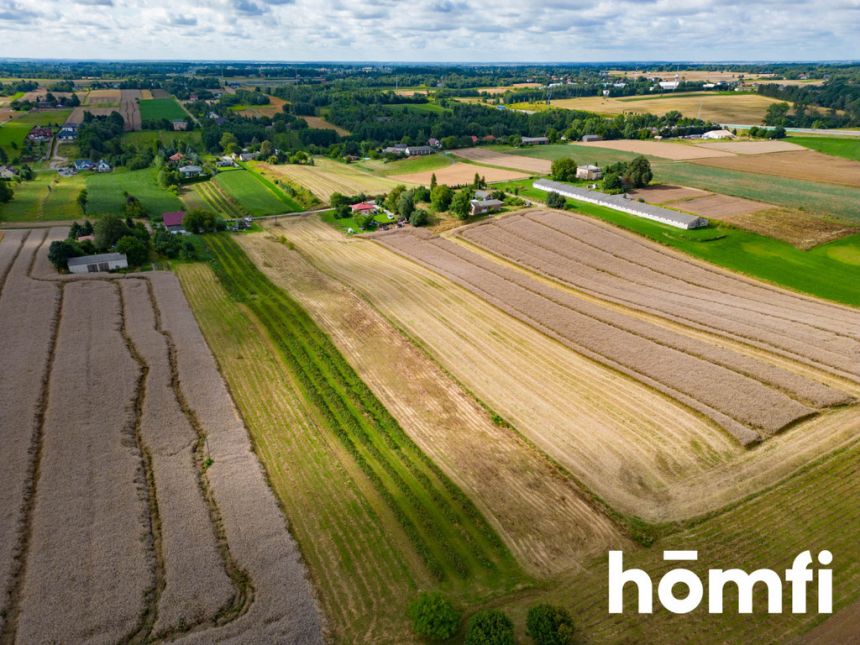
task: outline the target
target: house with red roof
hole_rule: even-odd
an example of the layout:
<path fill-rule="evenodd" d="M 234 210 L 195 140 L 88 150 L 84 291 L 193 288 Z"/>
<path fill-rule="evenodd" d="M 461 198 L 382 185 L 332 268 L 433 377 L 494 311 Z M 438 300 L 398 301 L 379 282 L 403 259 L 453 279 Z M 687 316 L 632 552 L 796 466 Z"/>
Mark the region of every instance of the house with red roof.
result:
<path fill-rule="evenodd" d="M 356 204 L 351 205 L 351 207 L 353 214 L 362 214 L 375 213 L 377 209 L 376 204 L 369 202 L 361 202 Z"/>
<path fill-rule="evenodd" d="M 168 157 L 169 162 L 177 162 L 181 161 L 184 157 L 184 155 L 180 152 L 176 152 L 176 153 Z"/>
<path fill-rule="evenodd" d="M 185 215 L 185 211 L 178 211 L 174 212 L 167 212 L 163 213 L 163 224 L 168 231 L 174 234 L 185 232 L 182 223 Z"/>

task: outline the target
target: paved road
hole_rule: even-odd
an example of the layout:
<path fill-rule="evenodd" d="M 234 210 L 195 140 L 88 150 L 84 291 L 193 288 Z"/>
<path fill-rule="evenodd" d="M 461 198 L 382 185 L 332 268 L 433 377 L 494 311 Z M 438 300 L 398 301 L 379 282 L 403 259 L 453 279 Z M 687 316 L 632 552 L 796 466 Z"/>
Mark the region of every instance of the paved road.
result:
<path fill-rule="evenodd" d="M 786 127 L 785 132 L 799 134 L 812 134 L 826 136 L 860 137 L 860 130 L 819 129 Z M 723 128 L 730 129 L 747 129 L 754 127 L 773 129 L 773 126 L 764 126 L 753 124 L 720 124 Z"/>

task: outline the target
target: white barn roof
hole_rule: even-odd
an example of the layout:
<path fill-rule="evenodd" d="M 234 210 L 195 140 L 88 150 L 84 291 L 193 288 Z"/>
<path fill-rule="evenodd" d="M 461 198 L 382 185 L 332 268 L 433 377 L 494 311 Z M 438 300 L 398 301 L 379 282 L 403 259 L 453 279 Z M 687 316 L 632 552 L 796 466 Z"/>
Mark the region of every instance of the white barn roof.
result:
<path fill-rule="evenodd" d="M 125 254 L 117 253 L 104 253 L 106 254 L 101 254 L 77 257 L 68 259 L 68 267 L 102 263 L 121 262 L 127 261 L 127 258 Z"/>
<path fill-rule="evenodd" d="M 703 227 L 708 225 L 707 219 L 674 211 L 649 204 L 628 199 L 620 195 L 611 195 L 595 191 L 582 189 L 569 184 L 545 179 L 539 179 L 532 184 L 534 188 L 550 192 L 555 192 L 567 197 L 596 204 L 669 225 L 679 228 L 688 229 Z"/>

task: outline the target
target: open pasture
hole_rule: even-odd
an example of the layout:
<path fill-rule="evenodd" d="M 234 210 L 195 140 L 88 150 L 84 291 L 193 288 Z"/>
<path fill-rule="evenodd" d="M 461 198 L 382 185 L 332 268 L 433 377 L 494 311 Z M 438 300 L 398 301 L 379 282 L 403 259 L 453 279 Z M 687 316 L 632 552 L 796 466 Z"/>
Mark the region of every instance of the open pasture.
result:
<path fill-rule="evenodd" d="M 183 120 L 188 118 L 188 114 L 173 97 L 167 98 L 156 98 L 148 100 L 142 100 L 138 101 L 138 105 L 141 121 L 156 121 L 164 119 L 171 120 Z"/>
<path fill-rule="evenodd" d="M 400 183 L 414 184 L 429 186 L 434 173 L 438 183 L 453 186 L 462 186 L 472 184 L 476 173 L 489 183 L 519 179 L 529 175 L 525 173 L 507 169 L 503 169 L 458 162 L 454 164 L 437 170 L 395 175 L 390 178 Z"/>
<path fill-rule="evenodd" d="M 776 152 L 768 154 L 746 154 L 729 157 L 706 159 L 694 159 L 695 163 L 761 175 L 771 175 L 783 178 L 834 184 L 860 188 L 860 162 L 824 154 L 810 150 L 802 150 L 787 152 Z"/>
<path fill-rule="evenodd" d="M 219 172 L 210 182 L 213 186 L 205 188 L 203 194 L 215 198 L 226 207 L 236 205 L 234 210 L 245 211 L 254 216 L 270 215 L 301 210 L 300 206 L 274 185 L 250 170 L 240 169 Z"/>
<path fill-rule="evenodd" d="M 2 470 L 0 541 L 0 629 L 4 642 L 83 641 L 98 636 L 115 641 L 175 639 L 180 642 L 244 641 L 322 643 L 322 623 L 298 552 L 251 449 L 250 441 L 174 276 L 159 272 L 127 277 L 94 274 L 75 279 L 58 276 L 47 260 L 48 243 L 66 236 L 68 228 L 8 232 L 0 242 L 0 320 L 10 345 L 1 360 L 18 361 L 0 374 L 0 388 L 5 402 L 0 415 L 15 414 L 0 426 L 7 464 Z M 74 580 L 75 584 L 57 585 L 58 578 Z"/>
<path fill-rule="evenodd" d="M 260 162 L 258 166 L 275 177 L 282 177 L 306 188 L 323 201 L 328 201 L 332 193 L 337 192 L 347 195 L 362 193 L 372 195 L 387 192 L 397 186 L 400 182 L 373 174 L 353 164 L 347 164 L 321 157 L 315 157 L 313 166 L 288 164 L 274 165 Z"/>
<path fill-rule="evenodd" d="M 35 179 L 14 185 L 14 198 L 9 202 L 0 204 L 0 221 L 19 221 L 23 222 L 71 220 L 81 217 L 81 210 L 76 201 L 80 191 L 87 185 L 83 176 L 61 177 L 51 170 L 41 169 L 36 171 Z"/>
<path fill-rule="evenodd" d="M 164 212 L 180 210 L 183 204 L 175 194 L 159 186 L 157 179 L 157 171 L 153 167 L 134 171 L 115 170 L 111 173 L 87 175 L 85 179 L 88 196 L 87 213 L 93 217 L 108 214 L 121 214 L 125 191 L 139 199 L 150 215 L 159 215 Z"/>
<path fill-rule="evenodd" d="M 856 161 L 860 161 L 860 146 L 856 140 L 849 137 L 790 136 L 788 140 L 793 143 L 828 155 L 841 157 Z"/>

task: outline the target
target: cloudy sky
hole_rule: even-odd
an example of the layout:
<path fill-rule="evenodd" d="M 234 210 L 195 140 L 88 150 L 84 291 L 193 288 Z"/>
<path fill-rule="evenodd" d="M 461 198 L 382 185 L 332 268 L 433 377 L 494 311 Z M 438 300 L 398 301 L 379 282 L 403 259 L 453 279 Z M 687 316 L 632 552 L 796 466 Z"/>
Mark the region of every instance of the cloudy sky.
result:
<path fill-rule="evenodd" d="M 0 57 L 112 59 L 456 61 L 785 60 L 860 59 L 860 0 L 501 0 L 0 0 Z"/>

